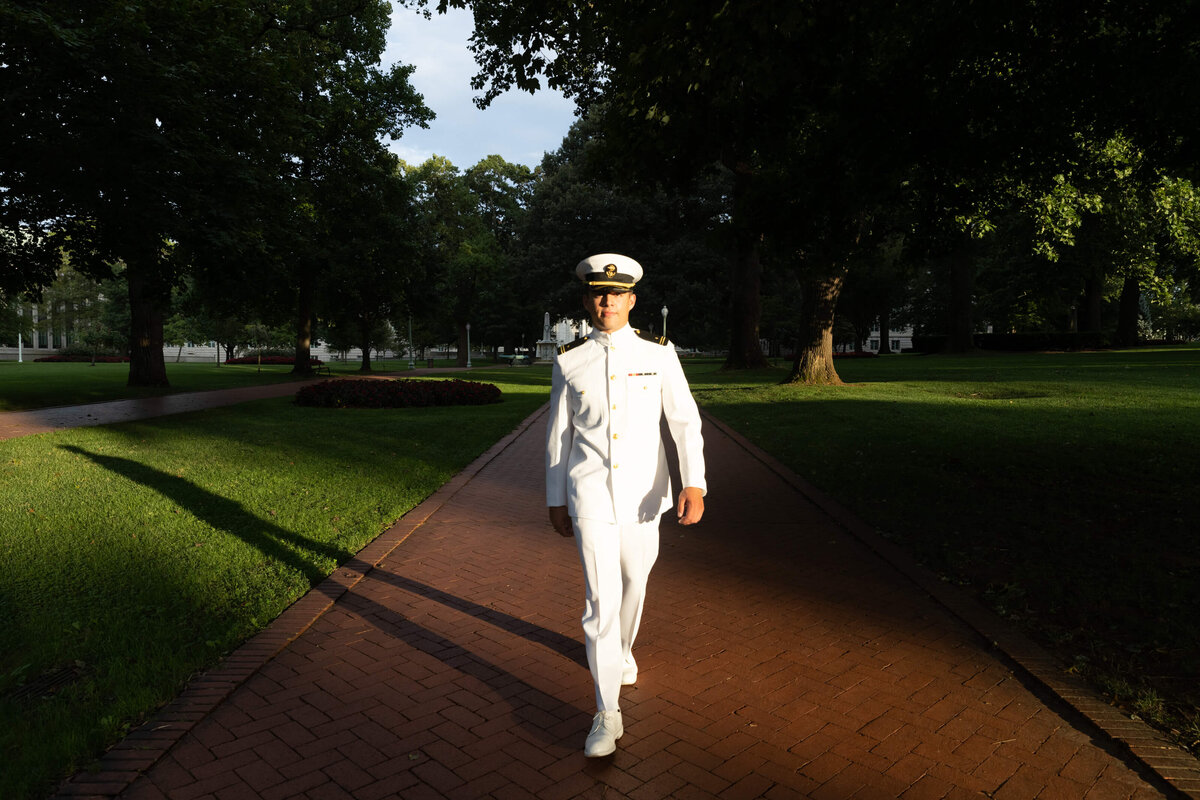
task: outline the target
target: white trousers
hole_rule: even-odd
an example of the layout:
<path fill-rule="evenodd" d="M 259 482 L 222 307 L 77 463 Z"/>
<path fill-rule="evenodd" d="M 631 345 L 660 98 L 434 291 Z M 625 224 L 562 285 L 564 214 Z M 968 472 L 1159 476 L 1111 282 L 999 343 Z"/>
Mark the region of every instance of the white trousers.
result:
<path fill-rule="evenodd" d="M 626 669 L 637 670 L 631 651 L 640 624 L 648 577 L 659 551 L 658 521 L 617 524 L 574 518 L 575 537 L 585 577 L 585 608 L 582 620 L 587 656 L 594 683 L 598 711 L 618 711 L 622 672 Z"/>

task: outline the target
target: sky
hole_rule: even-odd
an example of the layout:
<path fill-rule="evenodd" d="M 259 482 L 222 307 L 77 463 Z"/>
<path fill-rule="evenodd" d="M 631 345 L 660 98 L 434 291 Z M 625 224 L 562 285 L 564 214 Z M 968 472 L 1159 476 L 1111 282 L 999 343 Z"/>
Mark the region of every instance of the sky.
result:
<path fill-rule="evenodd" d="M 417 67 L 409 80 L 437 116 L 428 129 L 409 127 L 398 141 L 384 141 L 393 152 L 410 164 L 420 164 L 436 153 L 463 171 L 489 155 L 498 154 L 508 161 L 534 167 L 540 164 L 544 152 L 558 149 L 573 120 L 574 104 L 554 91 L 543 89 L 532 95 L 512 89 L 496 99 L 486 111 L 475 108 L 470 81 L 478 69 L 467 45 L 474 24 L 470 11 L 450 9 L 446 15 L 435 14 L 427 21 L 413 10 L 395 3 L 382 64 L 385 69 L 398 62 Z"/>

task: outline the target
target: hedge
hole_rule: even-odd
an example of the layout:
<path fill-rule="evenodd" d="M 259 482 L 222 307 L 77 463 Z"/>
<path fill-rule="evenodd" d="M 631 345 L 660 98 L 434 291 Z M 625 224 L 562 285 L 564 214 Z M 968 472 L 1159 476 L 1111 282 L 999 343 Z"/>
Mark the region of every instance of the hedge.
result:
<path fill-rule="evenodd" d="M 462 405 L 480 405 L 501 402 L 501 391 L 496 385 L 461 380 L 365 379 L 332 379 L 302 387 L 296 394 L 296 404 L 303 406 L 331 408 L 393 408 Z"/>
<path fill-rule="evenodd" d="M 263 355 L 260 360 L 260 356 L 244 356 L 228 359 L 224 363 L 228 365 L 255 365 L 260 363 L 267 365 L 295 365 L 295 356 L 289 356 Z M 310 357 L 309 365 L 316 366 L 323 364 L 321 359 L 314 357 Z"/>
<path fill-rule="evenodd" d="M 120 363 L 130 361 L 129 357 L 125 356 L 98 355 L 94 357 L 87 355 L 54 355 L 35 358 L 33 361 L 38 362 L 68 363 L 91 363 L 93 360 L 98 363 Z"/>
<path fill-rule="evenodd" d="M 1091 332 L 1033 332 L 1029 333 L 976 333 L 972 338 L 975 347 L 985 350 L 1015 352 L 1070 351 L 1111 347 L 1112 342 L 1107 334 Z M 914 350 L 923 353 L 938 353 L 944 351 L 948 337 L 944 335 L 918 335 L 913 337 Z"/>

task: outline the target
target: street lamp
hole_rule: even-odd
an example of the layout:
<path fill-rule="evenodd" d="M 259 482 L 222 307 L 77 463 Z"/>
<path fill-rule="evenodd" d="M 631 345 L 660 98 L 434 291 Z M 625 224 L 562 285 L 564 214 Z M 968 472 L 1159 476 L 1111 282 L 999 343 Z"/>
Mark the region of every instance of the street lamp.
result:
<path fill-rule="evenodd" d="M 410 370 L 415 368 L 412 326 L 411 313 L 408 319 L 408 342 L 409 356 L 408 367 Z"/>
<path fill-rule="evenodd" d="M 667 325 L 668 309 L 666 305 L 664 304 L 661 310 L 661 314 L 663 322 L 662 334 L 664 339 L 666 338 L 667 334 Z"/>
<path fill-rule="evenodd" d="M 466 323 L 466 327 L 467 357 L 467 362 L 466 364 L 467 368 L 472 368 L 470 340 L 470 323 Z"/>

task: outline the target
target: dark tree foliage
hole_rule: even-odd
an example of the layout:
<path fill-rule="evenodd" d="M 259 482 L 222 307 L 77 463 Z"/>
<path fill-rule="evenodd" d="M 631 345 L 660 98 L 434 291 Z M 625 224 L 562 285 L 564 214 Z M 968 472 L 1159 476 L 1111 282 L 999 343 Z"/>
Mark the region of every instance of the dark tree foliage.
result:
<path fill-rule="evenodd" d="M 0 128 L 0 228 L 4 229 L 2 286 L 7 290 L 35 291 L 52 279 L 59 251 L 67 253 L 76 269 L 98 278 L 108 277 L 115 263 L 124 264 L 131 316 L 129 339 L 131 385 L 166 385 L 162 327 L 173 287 L 200 262 L 216 275 L 271 261 L 298 196 L 288 181 L 305 162 L 312 134 L 328 137 L 330 116 L 317 110 L 351 95 L 370 120 L 381 114 L 389 120 L 382 130 L 396 134 L 420 100 L 407 88 L 406 71 L 383 76 L 371 69 L 382 49 L 389 8 L 377 0 L 307 0 L 300 2 L 209 0 L 144 0 L 135 3 L 106 0 L 8 0 L 0 5 L 0 94 L 5 100 L 4 123 Z M 332 70 L 352 77 L 334 87 L 327 77 Z M 373 142 L 382 132 L 377 124 L 368 131 Z M 390 80 L 395 92 L 379 90 Z M 357 124 L 353 112 L 341 119 Z"/>
<path fill-rule="evenodd" d="M 620 252 L 641 262 L 646 274 L 637 287 L 638 302 L 630 320 L 635 327 L 662 331 L 662 307 L 668 307 L 667 332 L 672 340 L 685 347 L 721 347 L 728 328 L 728 294 L 723 272 L 728 263 L 727 214 L 728 176 L 717 166 L 703 173 L 687 187 L 659 182 L 629 170 L 606 137 L 607 126 L 596 120 L 603 109 L 593 109 L 593 114 L 575 124 L 557 151 L 547 154 L 519 237 L 518 294 L 532 300 L 523 313 L 533 329 L 540 330 L 544 311 L 556 318 L 586 319 L 573 269 L 582 258 L 600 252 Z"/>

